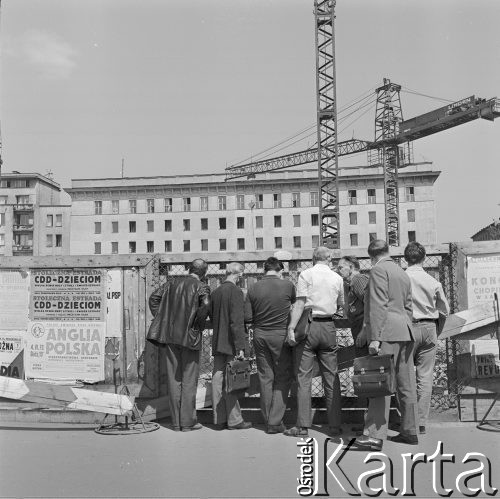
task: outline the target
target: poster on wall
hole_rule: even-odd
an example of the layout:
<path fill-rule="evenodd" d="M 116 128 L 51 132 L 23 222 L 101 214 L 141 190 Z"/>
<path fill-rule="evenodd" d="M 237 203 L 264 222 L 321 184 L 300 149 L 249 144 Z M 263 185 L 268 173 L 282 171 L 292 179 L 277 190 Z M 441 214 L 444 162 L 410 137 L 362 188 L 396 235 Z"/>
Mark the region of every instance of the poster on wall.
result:
<path fill-rule="evenodd" d="M 30 317 L 31 321 L 105 321 L 106 311 L 106 278 L 105 271 L 99 270 L 75 270 L 47 269 L 45 270 L 33 270 L 31 274 Z"/>
<path fill-rule="evenodd" d="M 470 255 L 467 256 L 467 291 L 468 309 L 489 301 L 493 301 L 495 291 L 500 296 L 500 253 L 488 253 L 490 254 Z"/>
<path fill-rule="evenodd" d="M 31 321 L 28 325 L 24 355 L 24 361 L 26 377 L 31 378 L 73 379 L 96 382 L 104 379 L 104 365 L 105 323 L 96 321 L 80 322 L 54 321 Z"/>
<path fill-rule="evenodd" d="M 106 328 L 106 337 L 117 337 L 121 338 L 122 334 L 122 273 L 121 269 L 111 269 L 107 271 L 107 305 Z"/>
<path fill-rule="evenodd" d="M 0 328 L 3 330 L 25 330 L 27 326 L 29 318 L 29 285 L 30 281 L 28 272 L 15 270 L 0 270 Z"/>
<path fill-rule="evenodd" d="M 0 376 L 4 376 L 23 379 L 24 375 L 23 358 L 23 340 L 25 336 L 25 331 L 0 331 Z"/>

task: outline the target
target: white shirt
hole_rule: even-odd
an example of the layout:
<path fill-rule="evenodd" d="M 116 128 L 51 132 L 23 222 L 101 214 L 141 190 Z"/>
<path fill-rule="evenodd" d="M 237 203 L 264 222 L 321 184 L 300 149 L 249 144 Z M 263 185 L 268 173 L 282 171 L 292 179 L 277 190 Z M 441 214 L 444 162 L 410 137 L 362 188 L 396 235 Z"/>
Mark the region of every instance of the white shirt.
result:
<path fill-rule="evenodd" d="M 322 263 L 317 263 L 311 268 L 304 270 L 300 274 L 298 279 L 296 297 L 306 297 L 305 307 L 312 309 L 313 316 L 332 316 L 337 310 L 337 302 L 339 295 L 343 295 L 343 279 L 326 264 Z"/>

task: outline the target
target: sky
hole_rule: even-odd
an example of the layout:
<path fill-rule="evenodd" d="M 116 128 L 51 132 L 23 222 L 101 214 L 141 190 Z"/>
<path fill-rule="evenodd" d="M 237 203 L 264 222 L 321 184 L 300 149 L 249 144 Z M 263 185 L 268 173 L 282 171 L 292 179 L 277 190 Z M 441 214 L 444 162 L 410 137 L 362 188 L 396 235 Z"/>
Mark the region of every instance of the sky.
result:
<path fill-rule="evenodd" d="M 63 187 L 70 187 L 72 178 L 120 177 L 123 157 L 126 177 L 224 172 L 225 167 L 254 156 L 315 124 L 315 52 L 313 0 L 15 0 L 3 0 L 0 24 L 2 49 L 0 115 L 2 131 L 4 171 L 51 173 Z M 373 94 L 385 77 L 402 86 L 401 101 L 405 119 L 472 95 L 488 98 L 500 96 L 500 2 L 493 0 L 337 0 L 336 15 L 337 98 L 339 110 L 363 95 Z M 437 242 L 463 241 L 500 216 L 499 164 L 500 122 L 478 120 L 414 142 L 414 161 L 432 161 L 442 173 L 436 184 Z M 357 122 L 339 121 L 339 139 L 374 139 L 374 109 L 369 108 Z M 314 144 L 315 138 L 310 136 L 275 154 L 302 150 Z M 366 165 L 365 155 L 356 155 L 349 164 Z"/>

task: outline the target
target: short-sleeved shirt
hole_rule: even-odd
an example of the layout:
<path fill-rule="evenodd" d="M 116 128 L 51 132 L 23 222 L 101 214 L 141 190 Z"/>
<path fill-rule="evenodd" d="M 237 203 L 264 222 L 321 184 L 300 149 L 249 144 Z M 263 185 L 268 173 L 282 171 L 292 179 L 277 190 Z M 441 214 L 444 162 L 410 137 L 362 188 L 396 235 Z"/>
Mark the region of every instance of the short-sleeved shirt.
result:
<path fill-rule="evenodd" d="M 312 316 L 333 316 L 337 310 L 337 302 L 339 295 L 343 295 L 343 279 L 327 265 L 322 263 L 317 263 L 312 267 L 301 272 L 298 279 L 297 288 L 297 297 L 302 297 L 306 298 L 305 307 L 312 309 Z"/>

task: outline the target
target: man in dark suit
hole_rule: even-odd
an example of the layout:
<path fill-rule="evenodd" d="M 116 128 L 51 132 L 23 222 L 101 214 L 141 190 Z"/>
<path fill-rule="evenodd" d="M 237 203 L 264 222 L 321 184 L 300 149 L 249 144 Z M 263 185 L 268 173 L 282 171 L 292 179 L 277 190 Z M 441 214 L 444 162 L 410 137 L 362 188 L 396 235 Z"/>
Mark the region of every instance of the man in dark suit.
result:
<path fill-rule="evenodd" d="M 362 335 L 366 334 L 370 355 L 393 354 L 396 372 L 396 389 L 401 415 L 401 425 L 400 434 L 392 438 L 392 441 L 414 445 L 418 443 L 417 430 L 418 413 L 413 355 L 412 307 L 411 285 L 409 277 L 390 257 L 387 243 L 382 240 L 373 240 L 367 250 L 373 266 L 369 278 L 367 299 L 365 303 L 365 329 Z M 356 439 L 354 449 L 380 451 L 387 435 L 390 405 L 390 396 L 371 398 L 365 420 L 364 435 Z"/>
<path fill-rule="evenodd" d="M 236 358 L 243 359 L 247 348 L 247 341 L 244 324 L 244 298 L 242 290 L 236 285 L 243 275 L 244 269 L 243 265 L 233 261 L 226 266 L 226 279 L 212 294 L 210 315 L 213 327 L 212 350 L 214 361 L 212 384 L 212 402 L 214 423 L 217 429 L 241 430 L 251 428 L 252 424 L 243 420 L 237 396 L 233 393 L 226 391 L 224 376 L 227 363 Z"/>

